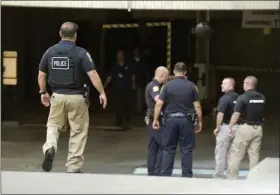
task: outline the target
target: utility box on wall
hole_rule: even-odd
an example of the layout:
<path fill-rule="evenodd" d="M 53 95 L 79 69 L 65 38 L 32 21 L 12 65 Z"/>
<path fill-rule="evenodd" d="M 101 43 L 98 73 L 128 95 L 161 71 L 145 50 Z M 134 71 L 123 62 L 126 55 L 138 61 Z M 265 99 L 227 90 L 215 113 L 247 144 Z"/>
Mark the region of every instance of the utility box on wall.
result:
<path fill-rule="evenodd" d="M 17 52 L 15 51 L 4 51 L 3 54 L 3 79 L 2 81 L 4 85 L 17 85 Z"/>

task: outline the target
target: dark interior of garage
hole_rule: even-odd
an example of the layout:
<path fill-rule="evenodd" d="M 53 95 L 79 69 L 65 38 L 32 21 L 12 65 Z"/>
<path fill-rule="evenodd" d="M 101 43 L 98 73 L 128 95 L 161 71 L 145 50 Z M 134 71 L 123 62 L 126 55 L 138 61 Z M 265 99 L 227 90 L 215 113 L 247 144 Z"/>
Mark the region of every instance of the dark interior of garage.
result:
<path fill-rule="evenodd" d="M 102 47 L 102 24 L 123 23 L 138 23 L 167 21 L 172 23 L 172 65 L 179 61 L 184 61 L 190 68 L 189 79 L 196 82 L 197 78 L 197 72 L 193 66 L 196 58 L 195 45 L 195 36 L 190 32 L 196 23 L 195 18 L 184 19 L 168 18 L 155 19 L 151 18 L 140 19 L 134 18 L 132 12 L 116 10 L 96 10 L 35 8 L 1 7 L 2 39 L 1 51 L 18 51 L 18 80 L 16 86 L 2 85 L 2 119 L 7 120 L 26 120 L 24 116 L 33 116 L 29 120 L 40 115 L 46 118 L 48 110 L 41 105 L 38 93 L 37 75 L 39 62 L 46 49 L 59 41 L 59 29 L 61 24 L 66 21 L 76 22 L 79 26 L 77 45 L 83 47 L 89 51 L 96 65 L 97 70 L 101 76 L 103 82 L 114 58 L 117 48 L 124 47 L 128 57 L 130 57 L 132 49 L 140 44 L 141 38 L 139 29 L 106 29 L 104 45 Z M 273 115 L 278 112 L 273 103 L 280 99 L 280 85 L 276 84 L 279 79 L 280 73 L 275 71 L 279 66 L 279 29 L 273 29 L 269 36 L 264 36 L 261 29 L 243 29 L 241 25 L 241 11 L 233 14 L 225 14 L 221 17 L 215 16 L 210 23 L 214 31 L 210 41 L 210 63 L 213 68 L 230 66 L 251 67 L 256 71 L 238 71 L 215 69 L 215 83 L 211 86 L 212 94 L 211 101 L 214 105 L 220 95 L 220 85 L 222 78 L 229 76 L 236 78 L 236 91 L 242 94 L 242 83 L 245 76 L 254 74 L 259 80 L 258 89 L 266 95 L 269 104 L 273 106 L 268 113 Z M 151 76 L 155 67 L 166 64 L 166 30 L 162 27 L 150 29 L 146 32 L 151 49 L 152 61 Z M 100 112 L 101 108 L 98 104 L 96 90 L 92 89 L 90 112 L 95 113 Z M 109 100 L 114 98 L 109 87 L 106 91 Z M 109 105 L 108 109 L 101 113 L 111 113 L 114 105 Z M 262 68 L 270 68 L 272 72 L 262 72 Z"/>

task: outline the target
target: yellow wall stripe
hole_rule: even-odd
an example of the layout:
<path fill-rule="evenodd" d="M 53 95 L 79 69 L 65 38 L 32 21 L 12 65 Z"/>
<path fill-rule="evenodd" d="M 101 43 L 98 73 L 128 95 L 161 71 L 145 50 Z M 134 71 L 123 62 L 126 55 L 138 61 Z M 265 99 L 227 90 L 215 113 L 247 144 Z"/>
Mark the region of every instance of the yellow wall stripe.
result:
<path fill-rule="evenodd" d="M 104 28 L 108 29 L 115 28 L 134 28 L 139 27 L 139 24 L 134 23 L 132 24 L 105 24 L 101 27 Z"/>
<path fill-rule="evenodd" d="M 172 31 L 171 27 L 171 23 L 168 23 L 167 28 L 167 46 L 166 51 L 167 49 L 167 53 L 166 56 L 167 54 L 166 61 L 167 59 L 166 64 L 168 69 L 171 70 L 171 45 L 172 47 L 171 42 L 172 44 L 171 37 L 172 37 L 171 34 L 172 36 L 171 29 Z"/>

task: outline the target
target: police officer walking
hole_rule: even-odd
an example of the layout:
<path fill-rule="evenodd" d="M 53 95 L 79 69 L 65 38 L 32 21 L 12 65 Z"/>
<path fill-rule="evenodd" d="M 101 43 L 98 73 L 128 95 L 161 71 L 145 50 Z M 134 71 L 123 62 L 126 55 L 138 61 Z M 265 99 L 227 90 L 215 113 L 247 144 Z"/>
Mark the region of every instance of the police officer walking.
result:
<path fill-rule="evenodd" d="M 180 147 L 181 153 L 182 177 L 193 177 L 192 166 L 192 160 L 193 162 L 192 154 L 195 144 L 195 117 L 197 113 L 198 127 L 196 132 L 200 132 L 202 127 L 202 115 L 201 106 L 199 102 L 198 92 L 196 86 L 191 82 L 185 79 L 185 76 L 187 68 L 183 62 L 179 62 L 175 65 L 174 70 L 175 78 L 164 85 L 161 91 L 157 102 L 156 102 L 153 125 L 153 129 L 159 129 L 159 117 L 162 106 L 166 103 L 163 113 L 165 118 L 164 127 L 162 134 L 163 157 L 161 172 L 161 176 L 171 176 L 174 165 L 174 159 L 178 142 Z"/>
<path fill-rule="evenodd" d="M 84 161 L 84 157 L 83 155 L 88 135 L 89 122 L 88 103 L 88 92 L 85 88 L 86 77 L 88 76 L 91 82 L 100 94 L 99 99 L 104 108 L 106 107 L 107 101 L 105 93 L 99 76 L 96 71 L 90 55 L 86 50 L 76 45 L 78 25 L 72 22 L 66 22 L 62 24 L 59 32 L 61 39 L 59 43 L 49 48 L 44 54 L 39 65 L 39 69 L 38 82 L 40 90 L 41 100 L 42 104 L 47 107 L 50 106 L 50 110 L 47 125 L 47 132 L 46 141 L 43 147 L 43 151 L 45 158 L 41 168 L 47 172 L 51 171 L 54 158 L 57 151 L 57 144 L 60 132 L 62 131 L 67 122 L 67 117 L 70 127 L 70 133 L 68 155 L 66 166 L 69 173 L 82 173 L 81 168 Z M 50 97 L 46 89 L 46 78 L 48 78 L 48 83 L 51 88 L 53 93 Z"/>
<path fill-rule="evenodd" d="M 162 85 L 163 84 L 167 81 L 169 72 L 167 68 L 162 66 L 161 66 L 156 69 L 154 79 L 148 84 L 146 88 L 145 95 L 147 106 L 147 111 L 145 120 L 146 122 L 148 133 L 149 138 L 148 151 L 147 163 L 148 175 L 159 175 L 162 161 L 161 135 L 162 127 L 159 130 L 155 131 L 152 126 L 153 119 L 154 113 L 155 102 L 158 100 L 159 95 Z"/>
<path fill-rule="evenodd" d="M 124 52 L 121 48 L 117 52 L 116 59 L 117 57 L 116 62 L 113 63 L 111 70 L 105 82 L 104 87 L 106 87 L 112 80 L 114 89 L 114 95 L 116 110 L 115 109 L 116 115 L 116 126 L 121 126 L 125 129 L 129 129 L 130 127 L 131 104 L 132 89 L 135 89 L 135 76 L 133 67 L 130 66 L 125 60 Z M 125 121 L 123 121 L 123 118 L 125 118 Z"/>
<path fill-rule="evenodd" d="M 243 85 L 244 93 L 238 97 L 231 120 L 229 126 L 229 132 L 231 136 L 233 133 L 233 127 L 239 119 L 241 124 L 236 131 L 236 134 L 232 144 L 232 146 L 229 157 L 228 168 L 228 179 L 236 179 L 238 176 L 240 164 L 244 157 L 246 150 L 247 150 L 249 158 L 250 164 L 250 170 L 258 164 L 261 144 L 263 133 L 263 129 L 262 127 L 264 119 L 264 107 L 266 101 L 264 95 L 256 91 L 255 88 L 257 84 L 257 78 L 253 76 L 247 76 L 244 81 Z"/>
<path fill-rule="evenodd" d="M 234 106 L 238 97 L 238 93 L 234 92 L 234 88 L 235 82 L 233 78 L 224 78 L 221 85 L 222 92 L 225 93 L 218 101 L 216 123 L 216 129 L 214 130 L 214 134 L 216 137 L 215 158 L 215 162 L 216 164 L 215 169 L 214 178 L 225 178 L 225 174 L 224 174 L 227 162 L 227 157 L 230 146 L 233 139 L 233 136 L 229 136 L 228 131 L 228 127 L 231 116 L 232 115 Z M 233 126 L 233 135 L 235 134 L 236 126 Z"/>

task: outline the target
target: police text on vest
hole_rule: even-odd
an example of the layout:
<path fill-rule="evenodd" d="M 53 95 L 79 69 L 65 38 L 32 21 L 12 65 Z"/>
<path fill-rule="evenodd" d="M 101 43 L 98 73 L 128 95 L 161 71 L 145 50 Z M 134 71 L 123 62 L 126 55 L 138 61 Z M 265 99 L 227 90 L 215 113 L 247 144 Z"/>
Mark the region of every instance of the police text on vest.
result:
<path fill-rule="evenodd" d="M 51 63 L 52 67 L 52 69 L 68 70 L 69 68 L 69 58 L 67 57 L 52 57 Z"/>
<path fill-rule="evenodd" d="M 264 103 L 264 100 L 250 100 L 249 103 Z"/>

